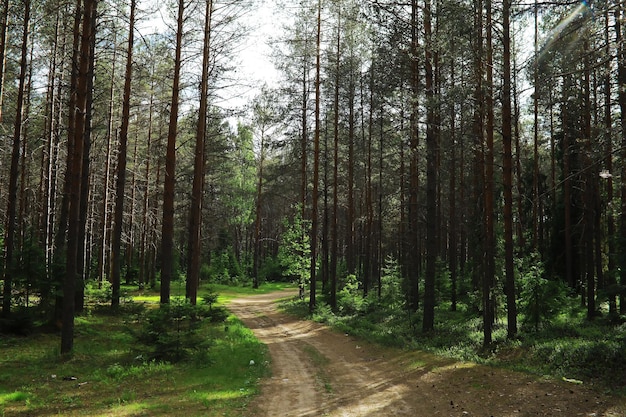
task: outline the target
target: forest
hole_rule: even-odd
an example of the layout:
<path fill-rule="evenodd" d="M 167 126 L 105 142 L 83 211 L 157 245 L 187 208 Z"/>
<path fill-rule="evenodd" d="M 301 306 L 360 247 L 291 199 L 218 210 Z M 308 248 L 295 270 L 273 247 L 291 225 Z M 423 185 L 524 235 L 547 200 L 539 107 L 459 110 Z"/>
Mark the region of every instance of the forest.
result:
<path fill-rule="evenodd" d="M 114 308 L 124 303 L 123 286 L 158 289 L 162 306 L 171 303 L 172 285 L 183 282 L 184 297 L 195 306 L 201 284 L 260 287 L 269 282 L 296 282 L 309 313 L 335 315 L 392 310 L 404 315 L 409 339 L 435 333 L 444 326 L 448 312 L 462 310 L 478 319 L 484 349 L 546 327 L 560 314 L 573 308 L 614 336 L 610 361 L 625 359 L 626 269 L 626 5 L 620 0 L 571 1 L 465 0 L 298 0 L 270 3 L 251 0 L 73 0 L 0 0 L 0 198 L 3 257 L 1 261 L 2 315 L 0 330 L 10 332 L 27 323 L 47 323 L 59 327 L 61 354 L 73 352 L 75 319 L 86 311 L 85 294 L 93 288 L 108 288 L 106 303 Z M 255 13 L 267 6 L 285 17 L 267 40 L 278 81 L 265 83 L 240 77 L 241 56 L 257 22 Z"/>

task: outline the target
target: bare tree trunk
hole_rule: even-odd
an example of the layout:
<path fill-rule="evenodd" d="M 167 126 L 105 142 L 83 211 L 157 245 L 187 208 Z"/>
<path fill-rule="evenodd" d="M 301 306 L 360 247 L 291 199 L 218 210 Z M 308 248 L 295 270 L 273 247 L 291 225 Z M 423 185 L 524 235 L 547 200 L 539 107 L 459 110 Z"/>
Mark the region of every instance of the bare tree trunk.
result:
<path fill-rule="evenodd" d="M 424 306 L 422 330 L 426 332 L 434 330 L 434 322 L 436 266 L 438 247 L 438 232 L 437 227 L 439 223 L 437 212 L 437 185 L 438 181 L 437 168 L 438 139 L 436 129 L 436 121 L 437 117 L 434 99 L 434 73 L 433 68 L 436 64 L 434 60 L 431 18 L 431 5 L 430 0 L 425 0 L 424 5 L 425 66 L 425 85 L 427 120 L 426 135 L 427 160 L 426 179 L 426 203 L 427 207 L 426 236 L 426 267 L 424 285 Z"/>
<path fill-rule="evenodd" d="M 61 343 L 61 354 L 67 354 L 73 350 L 75 302 L 74 298 L 77 278 L 78 278 L 78 263 L 79 227 L 81 203 L 81 194 L 84 142 L 84 138 L 88 98 L 90 61 L 94 58 L 90 54 L 91 38 L 94 34 L 95 29 L 92 25 L 92 16 L 97 6 L 97 0 L 85 0 L 83 12 L 80 57 L 77 68 L 78 69 L 75 95 L 76 99 L 74 107 L 70 109 L 70 113 L 75 113 L 74 122 L 74 129 L 69 131 L 74 135 L 68 140 L 73 142 L 73 154 L 71 158 L 72 164 L 67 170 L 71 181 L 69 204 L 69 217 L 67 239 L 66 274 L 63 289 L 63 299 Z"/>
<path fill-rule="evenodd" d="M 606 145 L 606 154 L 605 165 L 609 175 L 606 177 L 606 199 L 609 204 L 612 204 L 614 196 L 613 181 L 613 147 L 612 128 L 613 120 L 611 112 L 611 75 L 612 61 L 608 60 L 606 64 L 604 79 L 604 125 Z M 606 285 L 608 289 L 609 311 L 609 316 L 614 318 L 617 314 L 617 303 L 615 290 L 616 282 L 616 260 L 615 217 L 613 212 L 610 208 L 606 210 L 607 220 L 608 250 L 608 265 L 607 263 L 608 275 Z M 611 56 L 610 21 L 609 11 L 607 9 L 604 14 L 605 22 L 604 38 L 606 45 L 606 56 Z"/>
<path fill-rule="evenodd" d="M 620 283 L 622 287 L 626 286 L 626 164 L 622 163 L 621 172 L 620 204 L 621 212 L 619 222 L 619 239 L 621 251 L 621 255 L 619 260 L 620 274 Z M 622 8 L 618 7 L 615 12 L 615 22 L 616 42 L 618 49 L 617 53 L 618 85 L 622 86 L 626 85 L 626 45 L 624 45 L 624 38 L 621 24 L 624 14 Z M 620 88 L 618 94 L 618 100 L 620 109 L 621 141 L 621 151 L 620 153 L 622 161 L 626 160 L 626 89 Z M 626 314 L 626 292 L 622 290 L 619 299 L 619 310 L 620 314 Z"/>
<path fill-rule="evenodd" d="M 131 0 L 130 6 L 129 27 L 127 50 L 127 58 L 125 72 L 125 77 L 122 110 L 122 118 L 118 148 L 118 153 L 116 193 L 112 240 L 111 275 L 111 284 L 112 294 L 111 307 L 117 307 L 120 303 L 121 271 L 122 245 L 121 240 L 123 225 L 124 202 L 126 178 L 128 132 L 130 119 L 130 101 L 132 78 L 133 53 L 136 0 Z"/>
<path fill-rule="evenodd" d="M 148 255 L 150 252 L 148 249 L 148 231 L 151 221 L 149 217 L 151 184 L 150 180 L 152 155 L 153 143 L 152 145 L 154 101 L 154 94 L 153 92 L 154 84 L 153 80 L 150 91 L 151 91 L 149 103 L 148 118 L 147 145 L 147 153 L 145 171 L 145 189 L 143 199 L 140 252 L 138 285 L 140 289 L 143 289 L 145 284 L 148 280 L 147 266 L 148 262 Z M 154 72 L 154 63 L 152 69 Z"/>
<path fill-rule="evenodd" d="M 533 95 L 533 176 L 532 205 L 532 239 L 534 251 L 539 249 L 539 168 L 539 125 L 538 118 L 539 80 L 539 71 L 538 67 L 539 63 L 538 36 L 538 5 L 537 0 L 535 0 L 534 7 L 534 48 L 533 85 L 535 93 Z"/>
<path fill-rule="evenodd" d="M 194 167 L 194 174 L 190 214 L 189 235 L 189 266 L 187 279 L 186 294 L 192 305 L 196 305 L 198 288 L 200 279 L 201 246 L 202 204 L 202 197 L 204 189 L 205 161 L 205 150 L 206 126 L 208 102 L 208 87 L 210 56 L 211 22 L 213 7 L 213 0 L 206 0 L 203 53 L 203 63 L 201 80 L 200 103 L 196 136 Z M 258 288 L 258 282 L 255 270 L 255 283 Z"/>
<path fill-rule="evenodd" d="M 583 159 L 584 163 L 584 167 L 590 167 L 585 175 L 586 177 L 583 199 L 584 203 L 584 229 L 583 231 L 585 252 L 586 268 L 585 274 L 586 278 L 586 285 L 587 319 L 593 319 L 596 313 L 595 292 L 594 253 L 595 217 L 595 206 L 594 202 L 595 192 L 595 184 L 597 180 L 596 170 L 592 166 L 591 123 L 591 87 L 590 83 L 589 42 L 585 38 L 584 45 L 584 71 L 583 100 L 584 104 L 583 115 L 583 133 L 585 147 Z"/>
<path fill-rule="evenodd" d="M 0 28 L 0 124 L 3 120 L 4 89 L 5 81 L 6 52 L 7 48 L 7 37 L 9 25 L 9 0 L 4 0 L 2 4 L 2 22 Z"/>
<path fill-rule="evenodd" d="M 169 303 L 171 282 L 173 274 L 174 262 L 174 215 L 175 181 L 176 151 L 176 137 L 177 133 L 180 83 L 181 59 L 185 0 L 178 0 L 178 7 L 174 71 L 170 114 L 166 155 L 163 201 L 161 268 L 161 277 L 160 300 L 161 304 Z"/>
<path fill-rule="evenodd" d="M 318 226 L 318 202 L 320 143 L 320 94 L 321 72 L 321 11 L 322 7 L 321 0 L 318 0 L 317 32 L 316 49 L 316 69 L 315 92 L 315 122 L 313 178 L 312 204 L 311 221 L 311 237 L 310 241 L 311 249 L 310 282 L 310 292 L 309 309 L 311 312 L 315 309 L 316 303 L 316 281 Z"/>
<path fill-rule="evenodd" d="M 510 0 L 503 0 L 503 78 L 502 101 L 502 130 L 503 152 L 504 226 L 505 254 L 505 289 L 507 304 L 507 338 L 513 338 L 517 333 L 516 289 L 514 271 L 513 213 L 512 175 L 513 171 L 512 156 L 512 120 L 511 97 L 511 51 L 510 28 Z"/>
<path fill-rule="evenodd" d="M 450 224 L 449 233 L 449 259 L 448 263 L 450 271 L 451 289 L 451 311 L 457 311 L 458 273 L 458 235 L 457 230 L 458 226 L 458 222 L 456 206 L 457 194 L 456 192 L 457 176 L 456 166 L 457 162 L 456 150 L 457 144 L 457 135 L 456 116 L 457 108 L 454 104 L 450 106 L 450 150 L 451 154 L 450 158 L 449 201 L 449 220 Z M 450 59 L 450 80 L 452 89 L 456 89 L 456 75 L 454 58 Z M 462 167 L 459 171 L 461 176 L 463 175 Z"/>
<path fill-rule="evenodd" d="M 338 246 L 338 216 L 339 194 L 338 190 L 339 184 L 338 168 L 339 164 L 339 93 L 340 71 L 340 62 L 341 54 L 340 50 L 341 36 L 341 4 L 338 4 L 336 51 L 334 99 L 333 144 L 333 205 L 331 229 L 331 240 L 332 244 L 330 252 L 330 298 L 329 303 L 332 309 L 336 309 L 337 305 L 336 293 L 337 289 Z"/>
<path fill-rule="evenodd" d="M 83 157 L 81 177 L 81 192 L 79 214 L 77 256 L 77 272 L 78 276 L 77 285 L 75 293 L 75 312 L 80 314 L 84 309 L 84 303 L 86 272 L 88 272 L 88 266 L 86 256 L 88 252 L 86 247 L 87 241 L 87 235 L 86 226 L 89 207 L 90 157 L 93 110 L 93 97 L 95 62 L 95 49 L 96 41 L 95 36 L 90 36 L 89 55 L 90 57 L 87 76 L 87 94 L 85 107 L 86 111 L 85 118 L 85 126 L 83 134 Z M 94 6 L 91 16 L 91 22 L 92 28 L 96 28 L 97 10 Z"/>
<path fill-rule="evenodd" d="M 485 270 L 483 286 L 484 308 L 484 346 L 490 345 L 492 341 L 492 328 L 495 318 L 495 302 L 493 292 L 495 280 L 495 264 L 496 248 L 494 222 L 495 209 L 494 200 L 494 105 L 493 68 L 492 21 L 492 5 L 491 0 L 486 0 L 486 98 L 485 102 L 486 108 L 486 148 L 485 173 L 485 208 L 484 212 L 486 232 L 485 247 Z"/>
<path fill-rule="evenodd" d="M 419 225 L 418 202 L 419 178 L 419 151 L 418 110 L 419 77 L 418 58 L 418 0 L 412 0 L 411 5 L 411 72 L 411 78 L 410 82 L 411 90 L 410 100 L 411 105 L 410 122 L 410 137 L 409 158 L 410 162 L 409 199 L 409 241 L 408 250 L 409 254 L 408 277 L 408 306 L 410 310 L 415 311 L 419 308 L 419 236 L 418 229 Z"/>
<path fill-rule="evenodd" d="M 6 220 L 6 229 L 4 244 L 4 266 L 3 277 L 4 281 L 2 311 L 2 316 L 6 318 L 10 316 L 11 312 L 12 295 L 13 273 L 13 254 L 15 249 L 16 225 L 16 212 L 19 170 L 20 152 L 20 141 L 22 140 L 23 108 L 28 65 L 27 59 L 28 51 L 28 38 L 29 34 L 31 5 L 30 0 L 24 0 L 24 16 L 21 49 L 20 74 L 16 107 L 16 115 L 14 127 L 8 195 L 8 202 Z"/>

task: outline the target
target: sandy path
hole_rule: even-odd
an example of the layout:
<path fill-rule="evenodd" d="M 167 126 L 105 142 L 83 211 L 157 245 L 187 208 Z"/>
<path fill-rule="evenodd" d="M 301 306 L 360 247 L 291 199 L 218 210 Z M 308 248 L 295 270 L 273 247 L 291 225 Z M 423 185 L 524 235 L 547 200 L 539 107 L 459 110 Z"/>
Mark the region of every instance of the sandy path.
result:
<path fill-rule="evenodd" d="M 602 395 L 584 386 L 558 381 L 538 380 L 529 375 L 453 361 L 420 352 L 409 352 L 370 345 L 336 332 L 316 323 L 300 320 L 278 312 L 274 301 L 295 294 L 289 291 L 232 300 L 229 308 L 268 346 L 272 361 L 272 377 L 263 382 L 261 395 L 252 403 L 245 415 L 259 417 L 312 416 L 409 416 L 417 417 L 448 416 L 454 417 L 585 416 L 626 417 L 626 406 L 623 400 Z"/>

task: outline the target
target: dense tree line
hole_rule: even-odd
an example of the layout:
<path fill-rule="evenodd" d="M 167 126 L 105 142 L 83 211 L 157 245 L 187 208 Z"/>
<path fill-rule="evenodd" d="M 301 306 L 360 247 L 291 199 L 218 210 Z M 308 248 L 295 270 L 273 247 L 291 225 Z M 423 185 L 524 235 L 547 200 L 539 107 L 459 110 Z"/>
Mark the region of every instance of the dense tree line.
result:
<path fill-rule="evenodd" d="M 434 331 L 436 305 L 468 303 L 483 317 L 484 345 L 490 344 L 497 313 L 506 308 L 508 337 L 517 335 L 518 303 L 528 301 L 519 280 L 535 267 L 543 271 L 547 282 L 560 285 L 585 303 L 589 320 L 602 313 L 616 319 L 625 314 L 626 226 L 626 77 L 622 1 L 548 2 L 413 0 L 409 1 L 299 0 L 281 5 L 288 22 L 273 42 L 275 64 L 282 77 L 278 85 L 261 88 L 242 116 L 222 104 L 225 92 L 249 88 L 235 78 L 236 54 L 245 35 L 240 18 L 251 11 L 249 2 L 221 0 L 182 0 L 166 2 L 161 33 L 148 33 L 145 23 L 159 13 L 149 1 L 89 0 L 3 1 L 0 40 L 0 113 L 3 137 L 0 170 L 0 199 L 3 209 L 2 320 L 34 306 L 41 316 L 63 328 L 62 352 L 72 351 L 73 317 L 83 309 L 85 286 L 111 284 L 111 305 L 119 305 L 121 282 L 160 287 L 162 303 L 169 303 L 172 280 L 186 279 L 186 297 L 195 305 L 199 281 L 260 284 L 268 279 L 296 279 L 312 310 L 320 303 L 317 292 L 335 310 L 338 290 L 355 282 L 364 297 L 382 297 L 386 290 L 385 269 L 398 265 L 401 293 L 394 296 L 410 311 L 420 311 L 422 331 Z"/>

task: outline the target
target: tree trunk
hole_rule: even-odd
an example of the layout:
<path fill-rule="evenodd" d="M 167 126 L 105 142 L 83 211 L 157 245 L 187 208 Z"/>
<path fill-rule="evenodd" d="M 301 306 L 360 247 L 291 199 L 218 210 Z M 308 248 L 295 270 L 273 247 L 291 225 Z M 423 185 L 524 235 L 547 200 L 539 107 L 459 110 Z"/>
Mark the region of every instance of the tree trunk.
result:
<path fill-rule="evenodd" d="M 584 162 L 583 168 L 588 168 L 585 177 L 583 201 L 584 201 L 584 229 L 583 231 L 585 252 L 586 268 L 585 274 L 586 278 L 586 289 L 587 319 L 593 319 L 596 313 L 595 294 L 594 249 L 595 221 L 595 206 L 594 202 L 595 192 L 595 184 L 597 180 L 596 170 L 594 169 L 592 160 L 591 127 L 591 87 L 590 83 L 589 42 L 585 38 L 584 45 L 584 52 L 585 56 L 584 60 L 583 113 L 583 135 L 585 147 L 583 160 Z"/>
<path fill-rule="evenodd" d="M 505 264 L 505 288 L 507 307 L 507 338 L 516 337 L 517 329 L 516 289 L 514 271 L 513 213 L 512 174 L 513 170 L 512 157 L 512 120 L 511 97 L 511 51 L 510 28 L 510 0 L 503 0 L 503 78 L 502 101 L 502 130 L 503 152 L 504 226 Z"/>
<path fill-rule="evenodd" d="M 0 28 L 0 124 L 3 120 L 4 95 L 5 75 L 6 54 L 7 48 L 7 37 L 9 25 L 9 0 L 4 0 L 2 3 L 2 22 Z"/>
<path fill-rule="evenodd" d="M 84 142 L 84 137 L 87 111 L 89 80 L 89 70 L 93 56 L 91 56 L 91 37 L 95 35 L 95 29 L 92 25 L 92 16 L 97 6 L 97 0 L 85 0 L 83 14 L 80 53 L 80 60 L 77 64 L 77 79 L 75 95 L 75 107 L 70 108 L 70 113 L 76 113 L 73 118 L 74 128 L 69 132 L 74 136 L 67 139 L 73 143 L 73 154 L 71 158 L 72 165 L 68 167 L 67 175 L 69 174 L 70 181 L 69 216 L 67 238 L 66 275 L 63 287 L 63 299 L 61 345 L 61 354 L 67 354 L 73 350 L 75 302 L 74 298 L 78 271 L 79 224 L 81 204 L 81 195 Z"/>
<path fill-rule="evenodd" d="M 620 203 L 621 212 L 619 222 L 619 239 L 621 251 L 621 255 L 619 260 L 620 274 L 620 283 L 623 289 L 626 285 L 626 163 L 622 163 L 620 176 L 621 178 Z M 615 20 L 616 44 L 618 45 L 617 58 L 618 85 L 622 86 L 626 85 L 626 45 L 624 45 L 624 40 L 621 23 L 624 15 L 622 8 L 617 8 L 615 12 Z M 620 153 L 622 161 L 626 161 L 626 90 L 623 88 L 619 88 L 618 99 L 620 109 L 621 141 L 621 151 Z M 622 290 L 619 299 L 619 310 L 620 314 L 626 314 L 626 291 Z"/>
<path fill-rule="evenodd" d="M 184 11 L 185 7 L 184 0 L 178 0 L 178 7 L 175 54 L 174 69 L 171 104 L 166 155 L 163 201 L 161 266 L 161 277 L 160 300 L 161 304 L 166 304 L 170 302 L 170 290 L 174 269 L 174 209 L 175 187 L 176 143 L 178 117 L 182 43 L 183 33 Z"/>
<path fill-rule="evenodd" d="M 87 89 L 85 122 L 85 126 L 83 134 L 83 159 L 81 177 L 80 215 L 78 227 L 77 268 L 78 279 L 75 294 L 75 313 L 81 313 L 84 309 L 85 286 L 86 272 L 88 268 L 87 258 L 88 252 L 86 247 L 87 243 L 87 221 L 89 206 L 90 159 L 92 126 L 93 110 L 94 73 L 95 69 L 95 51 L 96 41 L 95 36 L 90 36 L 89 54 L 90 58 L 87 76 Z M 91 21 L 92 28 L 96 28 L 97 10 L 95 6 L 92 10 Z"/>
<path fill-rule="evenodd" d="M 418 230 L 419 224 L 418 201 L 419 179 L 419 158 L 418 105 L 419 83 L 418 50 L 418 0 L 412 0 L 411 5 L 411 66 L 411 95 L 410 100 L 411 104 L 410 123 L 410 140 L 409 157 L 410 161 L 409 208 L 409 230 L 410 242 L 408 246 L 409 254 L 408 277 L 408 287 L 407 296 L 409 310 L 416 311 L 419 307 L 419 237 Z"/>
<path fill-rule="evenodd" d="M 341 6 L 339 3 L 338 8 L 337 26 L 335 79 L 334 94 L 334 99 L 333 146 L 333 205 L 331 229 L 331 242 L 332 244 L 330 252 L 330 298 L 329 303 L 332 309 L 336 309 L 337 305 L 336 293 L 337 287 L 338 247 L 338 214 L 339 194 L 338 190 L 339 186 L 338 168 L 339 162 L 339 93 L 340 71 L 340 60 L 341 56 L 340 52 L 341 32 Z"/>
<path fill-rule="evenodd" d="M 28 38 L 29 34 L 31 5 L 30 0 L 24 0 L 24 14 L 21 51 L 20 71 L 18 91 L 16 106 L 16 115 L 14 127 L 12 147 L 7 209 L 6 222 L 6 229 L 4 244 L 4 266 L 3 277 L 4 281 L 2 311 L 2 316 L 8 318 L 11 313 L 13 274 L 13 255 L 15 247 L 16 229 L 16 212 L 20 154 L 20 141 L 22 140 L 23 108 L 28 65 L 27 59 L 28 51 Z"/>
<path fill-rule="evenodd" d="M 314 147 L 313 183 L 312 200 L 311 225 L 311 237 L 310 241 L 311 249 L 310 282 L 310 288 L 309 311 L 312 313 L 316 305 L 316 279 L 317 257 L 318 212 L 318 200 L 320 145 L 320 94 L 321 72 L 321 11 L 322 7 L 321 0 L 318 0 L 317 32 L 316 49 L 316 69 L 315 92 L 315 124 Z"/>
<path fill-rule="evenodd" d="M 200 91 L 200 102 L 196 135 L 193 184 L 189 225 L 189 265 L 187 277 L 186 295 L 192 305 L 197 303 L 197 295 L 200 279 L 201 251 L 202 247 L 202 199 L 204 188 L 205 164 L 205 142 L 207 127 L 208 89 L 210 57 L 211 23 L 213 4 L 213 0 L 206 0 L 203 52 L 203 62 Z M 255 270 L 255 283 L 258 287 L 257 275 Z"/>
<path fill-rule="evenodd" d="M 426 332 L 434 330 L 434 322 L 436 266 L 438 247 L 438 232 L 437 227 L 439 223 L 437 213 L 437 185 L 438 181 L 437 166 L 438 140 L 436 130 L 436 114 L 434 88 L 433 55 L 433 45 L 431 23 L 431 5 L 430 0 L 425 0 L 424 5 L 425 66 L 425 85 L 427 120 L 426 135 L 427 160 L 426 179 L 426 201 L 427 209 L 426 218 L 426 266 L 424 286 L 424 307 L 422 329 Z"/>
<path fill-rule="evenodd" d="M 112 298 L 111 303 L 112 307 L 117 307 L 120 303 L 121 269 L 122 247 L 121 239 L 123 226 L 124 202 L 126 178 L 127 154 L 128 133 L 130 118 L 130 100 L 132 80 L 133 51 L 134 39 L 134 31 L 136 0 L 131 0 L 130 7 L 129 28 L 123 99 L 122 118 L 118 148 L 118 153 L 116 193 L 112 240 L 111 276 Z"/>

